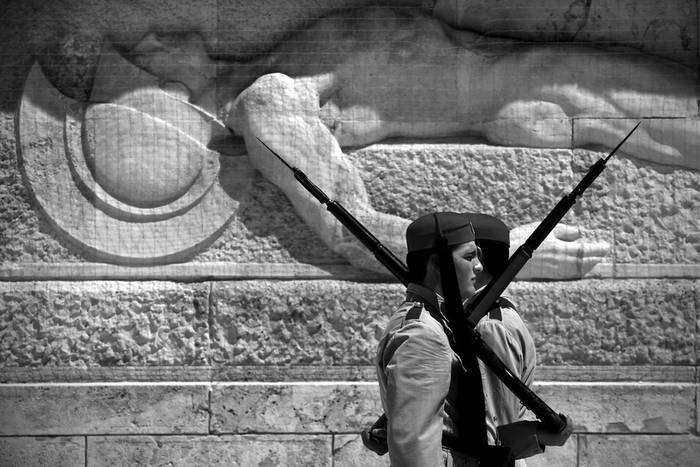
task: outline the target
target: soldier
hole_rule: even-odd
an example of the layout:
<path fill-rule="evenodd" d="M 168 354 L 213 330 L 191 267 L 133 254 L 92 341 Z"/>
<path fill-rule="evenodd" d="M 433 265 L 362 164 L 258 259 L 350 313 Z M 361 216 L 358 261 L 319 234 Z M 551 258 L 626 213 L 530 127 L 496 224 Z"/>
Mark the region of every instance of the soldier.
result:
<path fill-rule="evenodd" d="M 480 369 L 482 384 L 476 386 L 467 378 L 463 363 L 453 349 L 452 332 L 443 312 L 442 288 L 437 247 L 436 219 L 452 251 L 460 293 L 465 300 L 473 297 L 479 287 L 501 268 L 508 251 L 508 230 L 500 221 L 489 216 L 443 212 L 421 217 L 409 225 L 406 232 L 407 262 L 411 279 L 405 300 L 391 318 L 379 344 L 376 361 L 382 402 L 388 420 L 387 429 L 388 447 L 392 465 L 410 466 L 461 465 L 479 465 L 471 454 L 523 458 L 542 452 L 545 445 L 562 445 L 571 434 L 572 422 L 567 417 L 567 427 L 559 434 L 548 432 L 538 422 L 521 420 L 525 410 L 519 402 L 483 365 Z M 480 321 L 478 327 L 484 338 L 515 374 L 531 385 L 535 362 L 534 345 L 528 331 L 509 302 Z M 464 444 L 465 432 L 480 438 L 484 431 L 488 445 L 499 445 L 507 449 L 490 448 L 484 451 L 478 441 Z M 485 273 L 470 218 L 477 223 L 476 231 L 486 248 L 481 253 L 487 268 Z M 485 414 L 482 420 L 475 420 L 474 414 Z"/>

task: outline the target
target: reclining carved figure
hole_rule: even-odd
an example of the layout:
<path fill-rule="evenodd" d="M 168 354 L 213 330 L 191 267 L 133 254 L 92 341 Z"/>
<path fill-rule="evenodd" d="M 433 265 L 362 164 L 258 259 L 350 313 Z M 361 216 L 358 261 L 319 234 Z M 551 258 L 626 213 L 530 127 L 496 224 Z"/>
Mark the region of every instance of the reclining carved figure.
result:
<path fill-rule="evenodd" d="M 451 27 L 418 9 L 395 9 L 379 7 L 345 11 L 322 19 L 276 47 L 270 54 L 248 62 L 216 62 L 210 58 L 197 34 L 176 37 L 148 36 L 133 50 L 133 62 L 164 79 L 181 82 L 189 88 L 194 104 L 223 113 L 226 125 L 244 138 L 251 162 L 265 177 L 283 190 L 305 222 L 334 250 L 356 265 L 381 271 L 381 267 L 361 247 L 295 180 L 289 171 L 256 141 L 258 137 L 277 150 L 350 211 L 398 256 L 404 255 L 403 236 L 408 220 L 374 210 L 362 180 L 340 148 L 373 143 L 389 137 L 438 137 L 469 133 L 480 135 L 493 144 L 549 148 L 567 148 L 594 145 L 612 148 L 639 119 L 648 119 L 625 145 L 624 152 L 646 161 L 696 170 L 700 167 L 700 127 L 696 82 L 692 70 L 670 61 L 630 51 L 612 51 L 572 44 L 535 44 L 487 37 Z M 578 228 L 561 224 L 518 278 L 576 279 L 606 255 L 608 244 L 582 242 Z M 511 230 L 512 243 L 515 248 L 534 227 L 524 225 Z M 187 57 L 179 66 L 173 66 L 173 56 Z M 216 65 L 226 72 L 214 74 Z M 464 174 L 473 177 L 478 184 L 478 174 Z"/>

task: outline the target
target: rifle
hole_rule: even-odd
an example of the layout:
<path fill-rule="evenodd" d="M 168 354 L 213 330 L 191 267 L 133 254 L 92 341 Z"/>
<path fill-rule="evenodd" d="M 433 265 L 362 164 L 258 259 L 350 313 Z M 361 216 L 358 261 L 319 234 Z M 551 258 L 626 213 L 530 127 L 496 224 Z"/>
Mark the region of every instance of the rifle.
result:
<path fill-rule="evenodd" d="M 294 176 L 307 191 L 319 201 L 322 205 L 326 205 L 328 211 L 362 243 L 366 247 L 372 252 L 377 260 L 383 265 L 405 286 L 409 284 L 409 275 L 407 266 L 389 250 L 366 228 L 350 213 L 338 202 L 330 199 L 319 187 L 309 180 L 305 173 L 296 167 L 292 166 L 266 144 L 261 139 L 257 138 L 260 143 L 274 155 L 288 168 L 293 172 Z"/>
<path fill-rule="evenodd" d="M 611 152 L 605 159 L 600 159 L 591 167 L 582 181 L 576 186 L 572 192 L 561 200 L 527 240 L 509 260 L 504 273 L 489 282 L 469 308 L 471 312 L 468 318 L 464 318 L 466 314 L 456 314 L 455 332 L 469 342 L 459 346 L 469 348 L 521 401 L 525 407 L 532 411 L 547 429 L 553 432 L 561 432 L 566 426 L 565 418 L 553 410 L 517 377 L 509 369 L 474 329 L 476 324 L 488 311 L 496 300 L 531 257 L 533 252 L 542 242 L 585 190 L 600 174 L 611 157 L 631 135 L 641 123 L 640 121 Z M 370 249 L 377 259 L 405 285 L 408 285 L 408 268 L 385 247 L 340 204 L 332 200 L 299 169 L 291 165 L 257 137 L 257 140 L 293 172 L 296 179 L 322 204 L 364 245 Z M 374 426 L 381 422 L 383 415 Z"/>
<path fill-rule="evenodd" d="M 486 315 L 493 305 L 517 274 L 532 256 L 534 252 L 546 238 L 583 193 L 603 171 L 608 161 L 627 140 L 642 122 L 640 120 L 609 154 L 605 159 L 601 158 L 589 168 L 588 172 L 573 190 L 562 198 L 553 209 L 509 259 L 502 273 L 497 277 L 492 278 L 468 306 L 466 312 L 469 316 L 467 320 L 470 326 L 474 327 L 482 317 Z"/>

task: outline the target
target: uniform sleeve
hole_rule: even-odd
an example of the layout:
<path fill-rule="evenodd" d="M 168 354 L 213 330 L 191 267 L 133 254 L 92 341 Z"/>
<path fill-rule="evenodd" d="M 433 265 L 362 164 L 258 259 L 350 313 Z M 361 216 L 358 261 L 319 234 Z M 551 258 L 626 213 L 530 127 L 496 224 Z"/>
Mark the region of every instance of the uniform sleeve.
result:
<path fill-rule="evenodd" d="M 480 361 L 485 403 L 486 421 L 489 440 L 493 443 L 497 442 L 512 449 L 516 458 L 524 458 L 543 452 L 543 448 L 537 439 L 535 422 L 522 421 L 525 410 L 518 398 Z M 534 344 L 525 326 L 516 326 L 509 329 L 501 320 L 486 319 L 478 323 L 477 328 L 484 340 L 494 351 L 511 371 L 530 388 L 534 375 L 534 365 L 535 361 Z"/>
<path fill-rule="evenodd" d="M 451 373 L 451 350 L 445 335 L 424 322 L 416 321 L 408 324 L 398 331 L 388 343 L 383 356 L 386 378 L 386 410 L 388 419 L 387 434 L 391 464 L 398 466 L 433 466 L 442 464 L 442 437 L 444 402 L 449 389 Z"/>

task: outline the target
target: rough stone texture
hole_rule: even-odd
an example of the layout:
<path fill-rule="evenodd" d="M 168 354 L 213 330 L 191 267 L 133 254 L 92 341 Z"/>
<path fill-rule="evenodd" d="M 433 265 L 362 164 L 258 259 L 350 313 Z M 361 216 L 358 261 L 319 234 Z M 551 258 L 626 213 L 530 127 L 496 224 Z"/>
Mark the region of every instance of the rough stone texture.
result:
<path fill-rule="evenodd" d="M 12 262 L 18 263 L 34 261 L 49 261 L 63 260 L 77 261 L 79 256 L 59 243 L 57 233 L 48 223 L 45 217 L 38 216 L 28 193 L 18 166 L 17 153 L 14 134 L 14 113 L 3 113 L 2 132 L 0 138 L 0 200 L 2 208 L 0 212 L 0 257 L 1 263 Z"/>
<path fill-rule="evenodd" d="M 8 438 L 2 437 L 0 441 L 0 465 L 16 467 L 72 467 L 85 464 L 85 439 L 81 437 L 38 437 L 34 438 L 24 437 L 16 437 Z"/>
<path fill-rule="evenodd" d="M 209 387 L 203 384 L 183 385 L 98 385 L 69 385 L 0 385 L 0 417 L 3 421 L 0 431 L 1 435 L 43 435 L 161 433 L 207 433 Z"/>
<path fill-rule="evenodd" d="M 695 385 L 678 383 L 629 383 L 625 384 L 613 383 L 544 383 L 535 383 L 534 391 L 545 401 L 558 411 L 567 414 L 574 420 L 575 431 L 582 432 L 629 434 L 648 434 L 693 433 L 695 428 Z"/>
<path fill-rule="evenodd" d="M 357 432 L 375 420 L 382 410 L 378 395 L 378 386 L 374 383 L 319 383 L 308 384 L 253 384 L 217 384 L 213 386 L 211 398 L 211 431 L 215 433 L 271 433 Z"/>
<path fill-rule="evenodd" d="M 178 284 L 163 282 L 75 282 L 0 283 L 0 359 L 3 367 L 28 366 L 70 366 L 74 367 L 144 365 L 202 365 L 207 362 L 208 342 L 208 287 L 204 284 Z"/>
<path fill-rule="evenodd" d="M 613 246 L 614 263 L 698 263 L 700 259 L 700 235 L 697 228 L 697 220 L 700 215 L 700 173 L 678 168 L 660 167 L 625 156 L 624 149 L 622 154 L 613 158 L 606 169 L 573 210 L 583 226 L 589 226 L 611 233 Z M 589 151 L 576 150 L 572 168 L 580 177 L 602 154 Z"/>
<path fill-rule="evenodd" d="M 262 284 L 258 282 L 216 283 L 213 290 L 212 357 L 215 363 L 232 364 L 373 364 L 374 353 L 386 320 L 403 296 L 401 286 L 334 282 L 292 282 Z M 540 364 L 696 364 L 695 335 L 686 331 L 695 328 L 698 298 L 696 281 L 658 281 L 654 280 L 606 281 L 587 280 L 561 283 L 516 283 L 509 288 L 535 340 Z"/>
<path fill-rule="evenodd" d="M 212 360 L 217 364 L 289 364 L 293 365 L 316 364 L 326 365 L 343 364 L 371 364 L 376 347 L 391 308 L 403 299 L 403 289 L 398 285 L 360 284 L 349 282 L 247 282 L 215 283 L 212 292 L 213 317 L 212 324 Z"/>
<path fill-rule="evenodd" d="M 359 169 L 374 205 L 378 210 L 411 219 L 431 210 L 450 208 L 455 211 L 484 211 L 499 215 L 511 227 L 541 219 L 554 205 L 573 182 L 571 166 L 572 152 L 568 150 L 550 150 L 546 155 L 539 149 L 494 147 L 478 144 L 470 144 L 457 143 L 435 144 L 378 144 L 347 154 Z"/>
<path fill-rule="evenodd" d="M 0 367 L 119 367 L 203 365 L 223 368 L 245 365 L 372 365 L 376 346 L 388 318 L 403 297 L 403 288 L 397 284 L 370 284 L 330 281 L 247 281 L 214 283 L 211 298 L 208 284 L 185 285 L 166 282 L 95 282 L 74 283 L 56 282 L 0 283 Z M 696 335 L 688 330 L 696 329 L 698 304 L 697 281 L 625 280 L 588 280 L 571 282 L 512 284 L 510 292 L 535 338 L 540 365 L 696 365 Z"/>
<path fill-rule="evenodd" d="M 127 437 L 123 436 L 111 437 L 88 437 L 87 465 L 112 466 L 155 465 L 190 466 L 195 465 L 220 466 L 262 467 L 281 466 L 331 466 L 331 436 L 263 435 L 252 435 L 248 436 L 217 436 L 197 437 L 189 436 Z"/>
<path fill-rule="evenodd" d="M 657 466 L 697 466 L 700 449 L 700 438 L 696 436 L 614 436 L 581 435 L 579 442 L 579 467 L 630 466 L 648 467 Z"/>
<path fill-rule="evenodd" d="M 350 435 L 334 435 L 333 453 L 334 467 L 390 467 L 390 462 L 388 454 L 380 456 L 365 448 L 359 435 L 354 434 Z"/>
<path fill-rule="evenodd" d="M 695 329 L 698 309 L 698 281 L 629 280 L 607 281 L 590 280 L 556 284 L 536 283 L 514 284 L 510 289 L 534 338 L 540 363 L 548 365 L 561 364 L 626 365 L 697 364 L 696 342 L 698 337 L 690 330 Z"/>
<path fill-rule="evenodd" d="M 582 150 L 553 150 L 495 147 L 476 144 L 381 144 L 348 153 L 352 161 L 358 168 L 377 210 L 412 219 L 431 209 L 449 209 L 457 211 L 484 211 L 499 216 L 511 227 L 542 220 L 563 195 L 570 192 L 592 164 L 605 153 Z M 700 202 L 697 188 L 700 184 L 700 174 L 689 170 L 662 168 L 620 154 L 611 160 L 608 167 L 573 207 L 562 222 L 583 227 L 583 238 L 590 241 L 603 240 L 612 244 L 611 261 L 626 263 L 698 263 L 700 244 L 696 224 Z"/>

